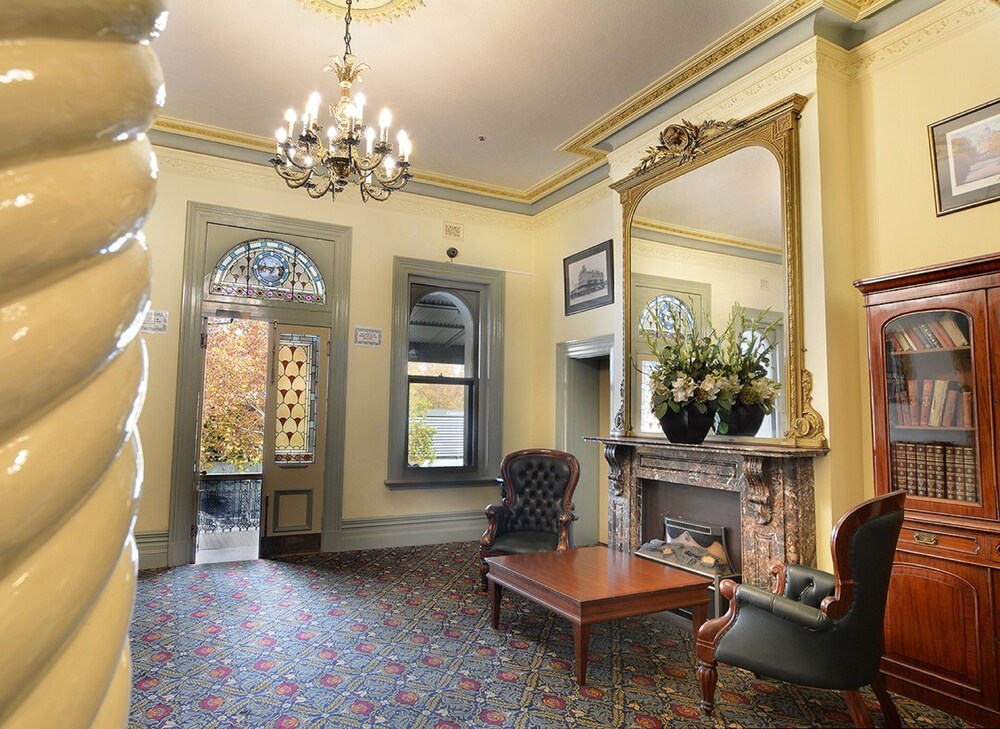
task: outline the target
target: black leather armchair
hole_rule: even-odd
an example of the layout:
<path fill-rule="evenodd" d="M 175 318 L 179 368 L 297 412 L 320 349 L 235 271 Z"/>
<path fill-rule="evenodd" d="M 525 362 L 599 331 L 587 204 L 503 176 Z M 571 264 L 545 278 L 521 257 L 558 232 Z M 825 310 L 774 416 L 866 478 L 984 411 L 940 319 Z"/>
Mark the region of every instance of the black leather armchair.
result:
<path fill-rule="evenodd" d="M 756 674 L 807 686 L 841 690 L 855 725 L 872 727 L 871 718 L 858 689 L 871 684 L 889 726 L 900 727 L 900 718 L 879 670 L 883 646 L 883 623 L 893 557 L 903 518 L 904 491 L 897 491 L 862 503 L 841 517 L 831 537 L 835 574 L 799 565 L 786 566 L 778 560 L 770 566 L 775 579 L 773 592 L 749 585 L 738 585 L 726 579 L 719 588 L 731 602 L 726 615 L 702 624 L 697 636 L 698 676 L 702 694 L 702 707 L 706 714 L 713 712 L 717 661 L 744 668 Z"/>
<path fill-rule="evenodd" d="M 485 510 L 488 524 L 480 542 L 480 568 L 482 588 L 486 590 L 488 566 L 485 557 L 493 556 L 568 549 L 570 545 L 570 525 L 574 519 L 572 497 L 579 478 L 579 463 L 573 455 L 562 451 L 543 449 L 526 449 L 507 454 L 501 464 L 503 499 L 500 505 L 490 504 Z"/>

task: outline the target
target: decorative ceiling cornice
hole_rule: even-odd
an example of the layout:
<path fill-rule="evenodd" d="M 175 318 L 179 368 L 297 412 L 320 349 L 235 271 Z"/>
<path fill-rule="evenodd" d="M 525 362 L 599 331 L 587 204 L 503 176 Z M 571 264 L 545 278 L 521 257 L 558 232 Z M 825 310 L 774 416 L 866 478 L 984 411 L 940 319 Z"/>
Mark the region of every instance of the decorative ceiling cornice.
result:
<path fill-rule="evenodd" d="M 354 0 L 352 7 L 352 19 L 361 21 L 371 24 L 382 22 L 391 22 L 398 18 L 408 16 L 417 8 L 424 6 L 424 0 Z M 305 7 L 341 19 L 346 15 L 346 3 L 342 0 L 298 0 Z"/>
<path fill-rule="evenodd" d="M 771 5 L 718 41 L 628 99 L 558 146 L 554 151 L 575 155 L 579 160 L 524 190 L 502 187 L 428 171 L 412 170 L 414 181 L 431 185 L 524 204 L 533 204 L 606 163 L 607 152 L 598 148 L 610 136 L 739 57 L 815 11 L 825 8 L 853 22 L 863 19 L 899 0 L 777 0 Z M 156 130 L 271 153 L 275 144 L 272 139 L 161 116 L 152 127 Z M 424 4 L 422 0 L 373 0 L 384 13 L 394 12 L 396 17 Z M 298 0 L 306 6 L 332 13 L 343 4 L 343 0 Z M 847 52 L 853 63 L 858 63 L 856 50 Z M 867 50 L 878 43 L 878 38 L 864 45 Z M 355 6 L 351 12 L 359 17 L 359 7 Z M 993 4 L 1000 5 L 1000 0 L 988 0 Z"/>
<path fill-rule="evenodd" d="M 643 218 L 634 218 L 633 227 L 693 240 L 718 244 L 741 250 L 782 256 L 783 252 L 780 246 L 770 245 L 760 241 L 733 236 L 729 236 Z"/>

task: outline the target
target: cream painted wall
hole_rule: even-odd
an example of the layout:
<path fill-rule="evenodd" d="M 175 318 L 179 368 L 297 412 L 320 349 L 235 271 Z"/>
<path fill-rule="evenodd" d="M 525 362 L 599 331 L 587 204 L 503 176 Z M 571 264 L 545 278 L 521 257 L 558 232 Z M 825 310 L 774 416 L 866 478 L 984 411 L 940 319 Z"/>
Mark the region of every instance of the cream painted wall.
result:
<path fill-rule="evenodd" d="M 850 151 L 853 168 L 853 205 L 856 212 L 856 279 L 996 252 L 1000 246 L 1000 202 L 936 217 L 927 125 L 1000 97 L 1000 6 L 988 1 L 943 3 L 887 37 L 878 38 L 858 50 L 865 60 L 849 94 Z M 861 353 L 859 378 L 863 386 L 865 408 L 857 426 L 865 434 L 864 484 L 867 493 L 873 493 L 866 337 L 860 294 L 855 293 L 856 336 Z"/>
<path fill-rule="evenodd" d="M 602 182 L 538 216 L 534 239 L 535 246 L 536 284 L 534 304 L 538 316 L 533 343 L 533 356 L 536 378 L 533 396 L 533 410 L 538 428 L 539 446 L 548 447 L 555 443 L 555 366 L 556 344 L 615 333 L 621 326 L 621 260 L 620 237 L 613 227 L 617 196 Z M 614 303 L 568 316 L 564 312 L 563 258 L 609 239 L 613 239 L 614 273 L 616 289 Z M 581 444 L 581 448 L 600 450 L 599 444 Z"/>
<path fill-rule="evenodd" d="M 711 285 L 711 306 L 710 315 L 713 326 L 720 331 L 725 325 L 735 303 L 753 309 L 783 311 L 785 307 L 784 270 L 783 265 L 706 251 L 702 251 L 633 237 L 632 269 L 645 274 L 705 283 Z M 765 290 L 761 285 L 762 279 L 769 283 Z"/>
<path fill-rule="evenodd" d="M 530 402 L 537 378 L 533 361 L 518 342 L 533 342 L 540 318 L 537 314 L 531 231 L 526 218 L 398 193 L 388 203 L 364 205 L 346 195 L 335 203 L 311 200 L 300 191 L 287 190 L 269 169 L 159 148 L 160 175 L 158 201 L 145 228 L 153 262 L 152 308 L 170 312 L 168 333 L 146 337 L 150 358 L 149 394 L 139 427 L 144 427 L 147 479 L 137 530 L 144 531 L 166 530 L 168 523 L 170 480 L 186 206 L 189 200 L 348 226 L 352 229 L 350 325 L 383 328 L 385 338 L 382 348 L 349 346 L 343 514 L 345 518 L 460 511 L 481 508 L 496 496 L 496 487 L 402 490 L 386 489 L 387 430 L 392 258 L 396 255 L 446 262 L 445 250 L 453 244 L 460 249 L 459 264 L 506 269 L 504 447 L 505 451 L 536 444 L 540 430 L 535 407 Z M 444 220 L 464 223 L 464 243 L 443 240 Z"/>

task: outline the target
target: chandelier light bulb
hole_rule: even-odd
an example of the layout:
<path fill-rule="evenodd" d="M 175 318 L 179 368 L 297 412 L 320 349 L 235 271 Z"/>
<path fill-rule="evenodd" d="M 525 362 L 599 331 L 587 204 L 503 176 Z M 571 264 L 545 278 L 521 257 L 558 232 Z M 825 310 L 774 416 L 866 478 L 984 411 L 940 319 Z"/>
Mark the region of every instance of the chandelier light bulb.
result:
<path fill-rule="evenodd" d="M 372 152 L 374 140 L 376 135 L 374 128 L 369 127 L 365 130 L 366 148 L 366 156 L 370 156 Z"/>
<path fill-rule="evenodd" d="M 388 108 L 383 108 L 379 116 L 380 138 L 382 142 L 388 141 L 389 128 L 392 120 L 391 113 Z"/>
<path fill-rule="evenodd" d="M 286 142 L 288 138 L 288 134 L 286 128 L 277 128 L 275 135 L 277 140 L 280 143 L 278 144 Z"/>
<path fill-rule="evenodd" d="M 292 137 L 293 133 L 294 125 L 297 120 L 297 115 L 294 109 L 289 108 L 286 112 L 284 117 L 287 125 L 286 133 L 288 137 Z"/>
<path fill-rule="evenodd" d="M 404 130 L 401 129 L 397 137 L 397 141 L 399 146 L 399 154 L 401 162 L 406 160 L 410 153 L 411 149 L 411 144 L 407 134 Z"/>
<path fill-rule="evenodd" d="M 318 112 L 321 99 L 319 92 L 313 91 L 309 98 L 307 108 L 307 112 L 311 117 L 316 118 L 318 117 Z"/>
<path fill-rule="evenodd" d="M 366 98 L 363 93 L 358 92 L 355 97 L 354 104 L 357 110 L 357 118 L 359 122 L 363 119 L 363 109 L 366 102 Z"/>
<path fill-rule="evenodd" d="M 385 168 L 386 172 L 391 174 L 395 167 L 395 162 L 392 157 L 387 155 L 384 159 L 383 163 Z"/>

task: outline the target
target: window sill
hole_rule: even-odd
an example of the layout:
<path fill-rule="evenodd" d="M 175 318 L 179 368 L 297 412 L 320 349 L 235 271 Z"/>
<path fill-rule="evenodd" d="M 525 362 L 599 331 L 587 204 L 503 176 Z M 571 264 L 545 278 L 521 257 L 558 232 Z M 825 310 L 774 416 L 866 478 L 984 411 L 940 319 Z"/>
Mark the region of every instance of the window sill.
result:
<path fill-rule="evenodd" d="M 385 479 L 385 486 L 391 489 L 404 488 L 445 488 L 491 486 L 497 486 L 497 477 L 460 476 L 441 474 L 435 477 L 428 475 L 428 477 L 404 479 Z"/>

